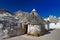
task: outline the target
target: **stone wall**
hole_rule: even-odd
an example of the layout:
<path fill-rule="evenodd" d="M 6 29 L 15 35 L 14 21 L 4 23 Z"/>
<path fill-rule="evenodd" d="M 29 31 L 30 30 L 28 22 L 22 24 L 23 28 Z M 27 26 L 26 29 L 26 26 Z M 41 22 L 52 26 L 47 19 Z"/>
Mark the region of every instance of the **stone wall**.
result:
<path fill-rule="evenodd" d="M 33 25 L 29 24 L 28 27 L 28 32 L 27 33 L 35 36 L 39 36 L 43 34 L 45 30 L 44 29 L 41 25 Z"/>

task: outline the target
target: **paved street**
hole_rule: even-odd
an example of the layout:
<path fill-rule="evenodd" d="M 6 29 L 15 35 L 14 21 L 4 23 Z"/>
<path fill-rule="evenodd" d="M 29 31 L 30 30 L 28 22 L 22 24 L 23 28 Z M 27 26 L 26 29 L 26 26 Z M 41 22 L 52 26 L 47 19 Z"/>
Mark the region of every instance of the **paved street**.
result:
<path fill-rule="evenodd" d="M 16 37 L 5 39 L 6 40 L 60 40 L 60 29 L 56 29 L 52 31 L 49 32 L 51 33 L 38 37 L 36 37 L 24 35 Z"/>

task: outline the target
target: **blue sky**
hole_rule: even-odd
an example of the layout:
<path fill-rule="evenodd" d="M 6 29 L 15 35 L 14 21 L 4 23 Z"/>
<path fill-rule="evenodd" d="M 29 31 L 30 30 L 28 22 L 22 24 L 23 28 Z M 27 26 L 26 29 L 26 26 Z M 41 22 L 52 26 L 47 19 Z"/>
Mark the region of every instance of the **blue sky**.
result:
<path fill-rule="evenodd" d="M 14 12 L 20 10 L 24 10 L 22 11 L 30 12 L 34 7 L 36 9 L 40 16 L 41 14 L 42 17 L 46 17 L 50 15 L 60 16 L 60 0 L 0 0 L 0 8 L 3 8 L 8 10 L 13 13 Z"/>

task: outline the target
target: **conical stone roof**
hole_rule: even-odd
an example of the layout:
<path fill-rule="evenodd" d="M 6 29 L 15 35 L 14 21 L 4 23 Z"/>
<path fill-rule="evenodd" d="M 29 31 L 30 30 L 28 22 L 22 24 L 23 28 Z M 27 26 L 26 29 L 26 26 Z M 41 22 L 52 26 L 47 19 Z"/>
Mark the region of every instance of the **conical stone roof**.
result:
<path fill-rule="evenodd" d="M 37 16 L 39 15 L 36 10 L 37 9 L 33 9 L 30 14 Z"/>
<path fill-rule="evenodd" d="M 35 14 L 34 16 L 32 12 L 30 13 L 23 12 L 19 11 L 21 12 L 16 12 L 16 14 L 15 15 L 20 18 L 21 23 L 25 23 L 29 24 L 27 23 L 34 24 L 44 24 L 45 22 L 41 16 L 40 18 L 38 14 L 37 16 Z M 33 11 L 34 13 L 36 12 L 34 11 Z M 35 13 L 37 14 L 39 13 Z"/>
<path fill-rule="evenodd" d="M 8 11 L 8 10 L 0 8 L 0 16 L 11 16 L 11 14 L 9 13 L 12 13 Z"/>

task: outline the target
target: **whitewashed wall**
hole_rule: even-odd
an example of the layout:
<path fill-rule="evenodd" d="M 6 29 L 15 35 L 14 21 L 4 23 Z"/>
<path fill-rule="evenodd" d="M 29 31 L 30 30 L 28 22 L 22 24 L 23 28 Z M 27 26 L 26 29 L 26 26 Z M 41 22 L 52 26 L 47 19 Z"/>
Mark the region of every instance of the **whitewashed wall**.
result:
<path fill-rule="evenodd" d="M 30 25 L 32 24 L 28 25 L 28 32 L 26 33 L 31 34 L 38 33 L 39 34 L 41 30 L 40 27 L 40 25 Z"/>
<path fill-rule="evenodd" d="M 56 28 L 60 29 L 60 23 L 55 23 L 57 24 L 53 23 L 51 23 L 50 22 L 49 27 L 53 29 Z"/>
<path fill-rule="evenodd" d="M 55 28 L 60 29 L 60 22 L 56 23 L 57 24 L 53 23 L 50 23 L 49 26 L 49 28 L 54 29 Z M 48 18 L 43 19 L 47 22 L 47 19 L 49 21 L 51 19 Z M 48 29 L 48 26 L 46 25 L 45 24 L 45 28 Z"/>
<path fill-rule="evenodd" d="M 49 28 L 53 29 L 57 27 L 56 26 L 55 23 L 50 23 L 49 26 Z"/>
<path fill-rule="evenodd" d="M 56 28 L 60 28 L 60 23 L 57 23 L 56 26 Z"/>

